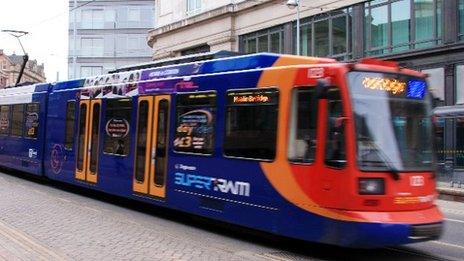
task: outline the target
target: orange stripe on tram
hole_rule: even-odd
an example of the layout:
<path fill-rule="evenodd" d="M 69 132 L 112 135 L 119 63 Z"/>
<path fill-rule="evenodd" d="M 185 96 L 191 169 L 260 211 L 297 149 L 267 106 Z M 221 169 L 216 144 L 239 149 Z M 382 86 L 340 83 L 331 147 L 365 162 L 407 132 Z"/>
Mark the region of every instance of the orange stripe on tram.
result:
<path fill-rule="evenodd" d="M 259 80 L 258 87 L 269 87 L 278 85 L 280 89 L 280 108 L 278 118 L 278 129 L 280 133 L 277 138 L 277 144 L 276 159 L 272 162 L 261 162 L 260 165 L 267 178 L 276 190 L 287 200 L 306 211 L 326 217 L 346 221 L 365 221 L 365 220 L 341 211 L 332 210 L 324 208 L 315 203 L 302 189 L 294 177 L 286 156 L 288 136 L 288 110 L 290 107 L 290 90 L 294 84 L 298 69 L 289 69 L 286 74 L 276 73 L 272 70 L 264 70 Z M 276 61 L 273 67 L 300 64 L 309 64 L 316 62 L 312 59 L 302 59 L 301 57 L 283 56 Z"/>

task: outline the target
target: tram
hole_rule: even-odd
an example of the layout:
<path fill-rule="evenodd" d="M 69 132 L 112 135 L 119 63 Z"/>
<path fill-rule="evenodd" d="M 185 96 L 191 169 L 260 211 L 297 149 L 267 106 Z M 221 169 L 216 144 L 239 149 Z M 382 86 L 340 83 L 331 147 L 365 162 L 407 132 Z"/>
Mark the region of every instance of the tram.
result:
<path fill-rule="evenodd" d="M 443 217 L 434 202 L 436 198 L 431 107 L 425 74 L 401 68 L 395 63 L 368 59 L 355 63 L 341 63 L 331 59 L 262 53 L 132 70 L 83 79 L 0 90 L 0 166 L 103 192 L 246 227 L 292 238 L 354 248 L 373 248 L 437 239 L 441 234 Z"/>

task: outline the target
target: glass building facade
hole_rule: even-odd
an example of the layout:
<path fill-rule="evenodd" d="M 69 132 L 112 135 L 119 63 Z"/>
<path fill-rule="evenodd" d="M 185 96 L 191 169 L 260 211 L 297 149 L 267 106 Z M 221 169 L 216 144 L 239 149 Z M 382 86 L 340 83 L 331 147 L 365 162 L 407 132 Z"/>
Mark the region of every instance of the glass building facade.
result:
<path fill-rule="evenodd" d="M 315 16 L 303 19 L 300 26 L 300 55 L 324 57 L 329 56 L 341 60 L 351 59 L 352 39 L 351 35 L 352 21 L 352 8 L 346 8 Z M 296 24 L 293 29 L 296 34 Z"/>
<path fill-rule="evenodd" d="M 366 57 L 373 57 L 400 62 L 401 66 L 423 71 L 429 75 L 428 82 L 434 97 L 434 106 L 450 106 L 464 103 L 464 0 L 376 0 L 360 3 L 310 17 L 300 18 L 300 49 L 301 55 L 329 57 L 345 61 L 353 61 Z M 240 51 L 247 53 L 267 51 L 271 52 L 296 54 L 296 21 L 284 24 L 276 25 L 271 28 L 240 36 L 239 41 Z M 464 119 L 438 120 L 436 124 L 436 147 L 439 166 L 443 166 L 445 161 L 452 164 L 454 173 L 460 172 L 464 173 Z M 451 181 L 452 175 L 440 175 L 438 180 Z"/>

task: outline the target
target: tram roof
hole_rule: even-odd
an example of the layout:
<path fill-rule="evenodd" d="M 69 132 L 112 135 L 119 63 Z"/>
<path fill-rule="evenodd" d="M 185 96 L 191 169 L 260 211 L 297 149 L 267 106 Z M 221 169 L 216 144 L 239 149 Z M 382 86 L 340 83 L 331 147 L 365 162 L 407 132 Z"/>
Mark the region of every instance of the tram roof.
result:
<path fill-rule="evenodd" d="M 110 74 L 103 75 L 55 83 L 52 89 L 59 90 L 77 88 L 84 86 L 88 86 L 85 82 L 90 81 L 99 83 L 91 86 L 107 85 L 101 82 L 113 76 L 121 80 L 128 80 L 131 74 L 136 74 L 140 77 L 137 81 L 141 81 L 166 78 L 190 76 L 197 75 L 257 69 L 268 68 L 274 66 L 276 61 L 282 58 L 282 65 L 286 65 L 329 63 L 337 62 L 335 60 L 327 58 L 308 57 L 302 56 L 274 54 L 275 53 L 263 53 L 240 55 L 228 52 L 219 52 L 215 53 L 208 53 L 200 55 L 183 57 L 150 63 L 133 66 L 123 67 Z M 206 58 L 206 60 L 199 59 Z"/>
<path fill-rule="evenodd" d="M 110 72 L 110 73 L 115 73 L 143 69 L 172 65 L 187 63 L 216 59 L 221 58 L 231 57 L 243 55 L 243 54 L 235 52 L 227 51 L 221 50 L 223 51 L 218 51 L 201 53 L 188 55 L 177 57 L 172 57 L 154 61 L 121 67 Z"/>
<path fill-rule="evenodd" d="M 21 94 L 47 91 L 50 84 L 46 83 L 41 83 L 39 84 L 33 84 L 7 88 L 1 89 L 0 90 L 0 97 L 10 96 L 17 95 L 21 95 Z"/>

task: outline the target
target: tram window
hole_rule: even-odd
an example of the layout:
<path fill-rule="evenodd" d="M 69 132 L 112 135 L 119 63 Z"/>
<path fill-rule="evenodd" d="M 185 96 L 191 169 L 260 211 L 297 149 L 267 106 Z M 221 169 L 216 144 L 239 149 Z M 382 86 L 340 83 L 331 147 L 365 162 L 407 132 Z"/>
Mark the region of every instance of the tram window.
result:
<path fill-rule="evenodd" d="M 39 121 L 39 103 L 29 103 L 31 104 L 26 104 L 26 112 L 25 127 L 25 132 L 24 136 L 27 138 L 35 139 L 38 137 Z"/>
<path fill-rule="evenodd" d="M 328 92 L 328 113 L 326 141 L 325 160 L 326 165 L 332 167 L 341 168 L 345 166 L 346 162 L 345 137 L 344 128 L 344 122 L 342 102 L 340 95 L 340 91 L 335 88 L 331 88 Z"/>
<path fill-rule="evenodd" d="M 132 105 L 132 99 L 108 99 L 106 102 L 105 133 L 104 144 L 104 153 L 117 155 L 124 156 L 129 154 L 130 144 L 130 136 L 129 134 L 131 117 Z"/>
<path fill-rule="evenodd" d="M 137 182 L 143 183 L 145 178 L 146 159 L 147 139 L 147 133 L 149 117 L 149 104 L 146 100 L 142 100 L 139 104 L 138 113 L 137 138 L 136 145 L 137 149 L 136 150 L 135 173 L 135 178 Z"/>
<path fill-rule="evenodd" d="M 310 163 L 315 160 L 316 148 L 316 143 L 318 104 L 318 100 L 316 96 L 314 88 L 300 88 L 294 90 L 292 94 L 292 100 L 289 143 L 288 158 L 291 162 L 302 163 Z"/>
<path fill-rule="evenodd" d="M 178 94 L 176 97 L 176 128 L 174 144 L 174 150 L 177 152 L 202 154 L 211 155 L 214 149 L 214 141 L 216 109 L 216 92 L 201 92 L 199 93 L 190 93 Z"/>
<path fill-rule="evenodd" d="M 80 104 L 79 125 L 78 143 L 77 156 L 77 169 L 82 172 L 84 165 L 85 142 L 86 128 L 86 117 L 88 108 L 87 104 L 83 103 L 81 104 Z"/>
<path fill-rule="evenodd" d="M 64 145 L 66 150 L 71 150 L 73 149 L 74 141 L 74 132 L 75 124 L 76 102 L 74 101 L 69 101 L 67 102 L 66 115 L 65 136 L 65 140 Z"/>
<path fill-rule="evenodd" d="M 10 131 L 10 124 L 11 118 L 10 111 L 11 109 L 9 105 L 2 105 L 0 108 L 0 135 L 9 135 Z"/>
<path fill-rule="evenodd" d="M 274 89 L 249 89 L 251 90 L 229 91 L 227 95 L 226 120 L 224 147 L 224 154 L 227 156 L 254 159 L 267 160 L 271 160 L 275 159 L 278 109 L 278 90 Z"/>
<path fill-rule="evenodd" d="M 11 135 L 13 136 L 20 137 L 23 135 L 24 115 L 24 104 L 15 104 L 17 105 L 12 105 L 12 124 Z"/>
<path fill-rule="evenodd" d="M 156 134 L 157 135 L 156 144 L 156 160 L 157 164 L 155 164 L 155 170 L 156 176 L 155 174 L 154 181 L 155 185 L 160 186 L 164 186 L 166 173 L 167 147 L 168 128 L 169 128 L 168 124 L 169 118 L 168 120 L 169 112 L 169 101 L 165 99 L 159 100 L 158 118 Z"/>

